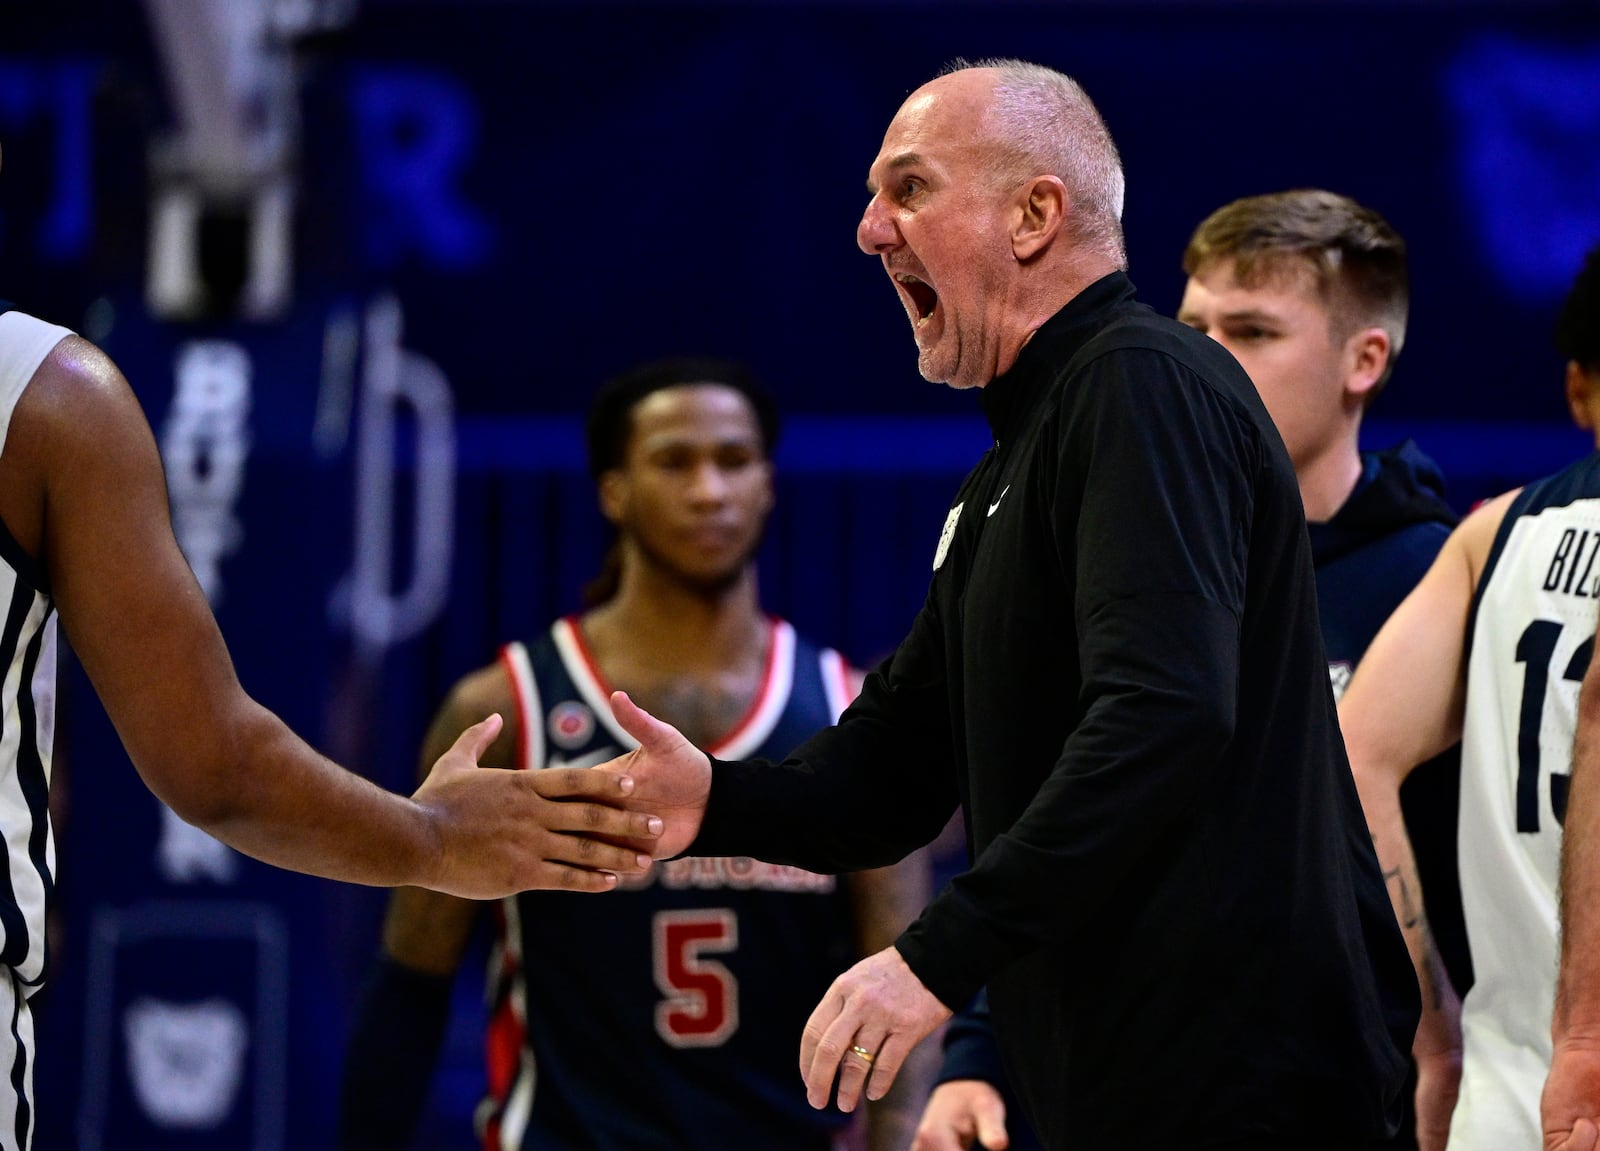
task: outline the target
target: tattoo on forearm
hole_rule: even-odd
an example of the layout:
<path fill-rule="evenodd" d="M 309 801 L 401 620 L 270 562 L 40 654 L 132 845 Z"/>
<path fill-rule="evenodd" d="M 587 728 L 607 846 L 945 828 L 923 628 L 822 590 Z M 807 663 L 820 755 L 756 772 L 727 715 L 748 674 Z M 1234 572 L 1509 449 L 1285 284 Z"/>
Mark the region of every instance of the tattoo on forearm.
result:
<path fill-rule="evenodd" d="M 1383 875 L 1386 885 L 1392 883 L 1397 884 L 1397 896 L 1395 901 L 1399 912 L 1399 919 L 1403 928 L 1409 929 L 1423 923 L 1423 914 L 1420 902 L 1416 898 L 1412 887 L 1401 868 L 1396 867 L 1385 871 Z"/>
<path fill-rule="evenodd" d="M 1393 884 L 1396 888 L 1395 901 L 1398 911 L 1398 918 L 1403 930 L 1419 930 L 1424 961 L 1419 980 L 1423 996 L 1434 1010 L 1442 1008 L 1444 1000 L 1438 982 L 1433 976 L 1432 966 L 1438 961 L 1436 947 L 1423 908 L 1412 884 L 1407 882 L 1407 878 L 1401 866 L 1382 871 L 1386 885 Z"/>

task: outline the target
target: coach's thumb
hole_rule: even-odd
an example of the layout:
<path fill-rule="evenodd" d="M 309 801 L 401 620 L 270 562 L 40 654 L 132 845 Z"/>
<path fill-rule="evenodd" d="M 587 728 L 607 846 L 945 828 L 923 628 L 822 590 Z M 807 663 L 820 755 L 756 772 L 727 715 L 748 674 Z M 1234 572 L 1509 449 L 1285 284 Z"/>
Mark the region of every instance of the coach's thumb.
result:
<path fill-rule="evenodd" d="M 674 727 L 658 719 L 634 703 L 626 692 L 620 690 L 612 692 L 611 701 L 613 713 L 617 721 L 647 752 L 662 753 L 669 751 L 675 743 L 683 742 L 683 736 Z"/>

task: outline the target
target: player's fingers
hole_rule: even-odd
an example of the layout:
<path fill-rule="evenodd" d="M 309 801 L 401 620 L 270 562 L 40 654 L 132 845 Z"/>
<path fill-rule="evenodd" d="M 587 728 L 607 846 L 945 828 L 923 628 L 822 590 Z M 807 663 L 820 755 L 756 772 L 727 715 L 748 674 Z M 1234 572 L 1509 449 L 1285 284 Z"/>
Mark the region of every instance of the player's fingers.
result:
<path fill-rule="evenodd" d="M 1006 1107 L 997 1090 L 974 1102 L 973 1109 L 978 1141 L 987 1151 L 1005 1151 L 1009 1146 L 1009 1137 L 1005 1125 Z"/>
<path fill-rule="evenodd" d="M 605 801 L 618 801 L 630 795 L 635 788 L 632 777 L 624 773 L 605 770 L 618 760 L 595 768 L 551 768 L 527 773 L 537 791 L 547 799 L 564 800 L 590 798 Z"/>
<path fill-rule="evenodd" d="M 599 769 L 558 768 L 521 773 L 530 788 L 553 804 L 539 813 L 540 819 L 553 831 L 579 833 L 648 851 L 664 829 L 664 822 L 659 816 L 618 807 L 633 788 L 632 778 L 610 775 Z M 585 797 L 597 798 L 602 802 L 582 802 Z"/>
<path fill-rule="evenodd" d="M 1592 1121 L 1582 1118 L 1577 1118 L 1569 1128 L 1562 1122 L 1557 1122 L 1552 1129 L 1546 1131 L 1544 1137 L 1544 1151 L 1591 1151 L 1595 1143 L 1596 1130 Z"/>
<path fill-rule="evenodd" d="M 943 1120 L 933 1121 L 926 1114 L 915 1133 L 909 1151 L 963 1151 L 970 1146 L 970 1141 L 964 1139 L 952 1124 Z"/>
<path fill-rule="evenodd" d="M 1563 1151 L 1593 1151 L 1600 1142 L 1600 1131 L 1592 1120 L 1580 1117 L 1574 1124 L 1571 1135 Z"/>
<path fill-rule="evenodd" d="M 539 879 L 535 883 L 529 884 L 530 888 L 596 893 L 612 890 L 619 884 L 618 874 L 605 871 L 594 871 L 576 867 L 547 862 L 543 866 Z"/>
<path fill-rule="evenodd" d="M 616 845 L 582 835 L 553 834 L 547 852 L 547 861 L 553 865 L 592 871 L 604 871 L 631 874 L 647 872 L 653 862 L 650 855 L 626 846 Z"/>

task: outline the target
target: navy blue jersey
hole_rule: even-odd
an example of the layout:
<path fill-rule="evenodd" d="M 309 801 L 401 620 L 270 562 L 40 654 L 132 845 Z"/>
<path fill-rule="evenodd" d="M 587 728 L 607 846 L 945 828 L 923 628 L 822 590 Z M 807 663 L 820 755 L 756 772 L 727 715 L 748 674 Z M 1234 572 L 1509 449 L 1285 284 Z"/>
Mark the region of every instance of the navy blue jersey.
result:
<path fill-rule="evenodd" d="M 743 858 L 688 858 L 657 864 L 650 876 L 603 895 L 538 891 L 503 900 L 489 976 L 491 1015 L 487 1044 L 490 1093 L 477 1117 L 484 1145 L 497 1151 L 724 1151 L 728 1148 L 824 1151 L 847 1117 L 809 1107 L 797 1065 L 802 1026 L 834 978 L 857 957 L 852 912 L 841 880 Z M 600 764 L 637 745 L 613 720 L 606 686 L 574 620 L 566 618 L 533 645 L 508 644 L 501 656 L 516 693 L 522 738 L 518 757 L 525 768 Z M 731 733 L 707 750 L 713 756 L 783 758 L 790 749 L 837 718 L 851 694 L 840 655 L 805 643 L 786 622 L 773 620 L 764 682 L 750 710 Z"/>

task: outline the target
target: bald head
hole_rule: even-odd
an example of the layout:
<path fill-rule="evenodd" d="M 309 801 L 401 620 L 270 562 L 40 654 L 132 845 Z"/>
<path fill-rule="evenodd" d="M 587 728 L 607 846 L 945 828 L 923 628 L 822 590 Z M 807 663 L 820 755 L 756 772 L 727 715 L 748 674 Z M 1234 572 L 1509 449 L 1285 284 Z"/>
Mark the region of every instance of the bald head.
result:
<path fill-rule="evenodd" d="M 934 92 L 956 96 L 975 112 L 975 142 L 983 149 L 985 166 L 998 184 L 1013 186 L 1040 174 L 1061 178 L 1072 204 L 1069 226 L 1078 242 L 1102 254 L 1122 268 L 1127 263 L 1121 225 L 1125 188 L 1120 158 L 1102 118 L 1084 90 L 1068 76 L 1043 66 L 1013 59 L 985 59 L 972 64 L 959 59 L 911 98 Z"/>

